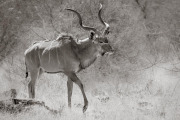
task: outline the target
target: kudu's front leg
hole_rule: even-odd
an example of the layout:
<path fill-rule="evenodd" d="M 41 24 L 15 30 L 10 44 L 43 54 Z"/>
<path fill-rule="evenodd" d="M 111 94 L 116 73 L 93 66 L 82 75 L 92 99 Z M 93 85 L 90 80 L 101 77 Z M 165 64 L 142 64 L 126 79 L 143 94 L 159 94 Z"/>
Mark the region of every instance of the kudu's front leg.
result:
<path fill-rule="evenodd" d="M 84 91 L 83 85 L 79 79 L 76 75 L 75 73 L 69 73 L 67 74 L 70 79 L 79 86 L 80 89 L 82 93 L 84 100 L 84 104 L 83 111 L 84 113 L 87 109 L 88 105 L 88 101 Z"/>
<path fill-rule="evenodd" d="M 73 81 L 68 77 L 67 85 L 68 91 L 68 107 L 72 108 L 71 107 L 71 101 L 72 93 L 73 85 Z"/>

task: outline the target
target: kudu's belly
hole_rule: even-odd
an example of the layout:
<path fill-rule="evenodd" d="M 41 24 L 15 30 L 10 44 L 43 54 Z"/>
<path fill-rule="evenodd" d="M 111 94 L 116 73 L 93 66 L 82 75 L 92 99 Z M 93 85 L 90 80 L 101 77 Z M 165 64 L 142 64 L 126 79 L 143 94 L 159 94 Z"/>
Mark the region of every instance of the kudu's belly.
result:
<path fill-rule="evenodd" d="M 44 50 L 41 55 L 40 58 L 40 67 L 45 71 L 51 73 L 52 71 L 52 73 L 68 71 L 72 71 L 76 72 L 79 71 L 80 67 L 80 62 L 77 58 L 75 54 L 71 51 L 66 49 L 65 50 L 61 49 L 52 49 L 50 50 Z"/>

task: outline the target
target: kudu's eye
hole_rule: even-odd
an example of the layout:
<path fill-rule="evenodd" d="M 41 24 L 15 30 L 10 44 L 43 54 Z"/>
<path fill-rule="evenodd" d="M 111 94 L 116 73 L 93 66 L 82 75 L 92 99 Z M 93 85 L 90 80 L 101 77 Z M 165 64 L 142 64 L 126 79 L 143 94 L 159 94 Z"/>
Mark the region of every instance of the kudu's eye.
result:
<path fill-rule="evenodd" d="M 90 39 L 93 39 L 95 34 L 96 33 L 92 32 L 90 34 Z"/>

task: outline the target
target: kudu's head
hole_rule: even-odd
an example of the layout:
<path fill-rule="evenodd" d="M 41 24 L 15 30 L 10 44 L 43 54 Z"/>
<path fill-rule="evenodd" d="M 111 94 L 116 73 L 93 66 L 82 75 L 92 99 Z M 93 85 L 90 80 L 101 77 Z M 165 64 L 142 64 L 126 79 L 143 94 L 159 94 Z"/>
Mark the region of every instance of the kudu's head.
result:
<path fill-rule="evenodd" d="M 113 48 L 110 46 L 109 41 L 107 37 L 107 36 L 109 33 L 109 24 L 103 21 L 102 16 L 101 18 L 102 8 L 102 4 L 100 4 L 99 12 L 98 13 L 98 17 L 100 21 L 104 26 L 105 27 L 103 31 L 101 32 L 96 29 L 93 27 L 86 26 L 82 24 L 82 20 L 81 16 L 77 11 L 70 9 L 65 9 L 73 12 L 78 16 L 79 20 L 79 23 L 80 25 L 84 30 L 91 31 L 90 33 L 90 37 L 89 38 L 92 42 L 92 43 L 96 45 L 101 55 L 108 54 L 108 53 L 111 54 L 114 52 Z"/>

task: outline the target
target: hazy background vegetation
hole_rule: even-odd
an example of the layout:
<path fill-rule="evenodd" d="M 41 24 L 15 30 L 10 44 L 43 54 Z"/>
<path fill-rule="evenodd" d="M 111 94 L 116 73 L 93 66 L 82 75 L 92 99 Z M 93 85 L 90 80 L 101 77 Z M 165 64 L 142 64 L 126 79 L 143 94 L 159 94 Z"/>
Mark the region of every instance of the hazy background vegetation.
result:
<path fill-rule="evenodd" d="M 82 107 L 83 101 L 81 93 L 78 87 L 74 85 L 72 100 L 72 111 L 67 110 L 67 91 L 66 84 L 67 78 L 62 74 L 57 74 L 51 75 L 45 74 L 37 81 L 36 88 L 36 99 L 44 102 L 50 107 L 57 110 L 62 109 L 61 114 L 53 114 L 43 108 L 37 106 L 32 108 L 30 111 L 18 114 L 0 113 L 0 119 L 28 119 L 26 120 L 43 119 L 99 119 L 136 120 L 180 120 L 180 60 L 180 0 L 0 0 L 0 94 L 11 89 L 16 89 L 18 94 L 17 98 L 28 98 L 27 84 L 30 78 L 25 80 L 24 52 L 33 42 L 48 39 L 52 40 L 56 38 L 60 32 L 72 33 L 76 38 L 81 39 L 87 37 L 89 33 L 80 28 L 76 15 L 64 10 L 66 8 L 71 8 L 80 12 L 82 16 L 85 25 L 93 26 L 101 30 L 103 27 L 97 17 L 97 13 L 99 8 L 99 3 L 103 3 L 103 12 L 102 16 L 106 22 L 110 23 L 110 33 L 108 37 L 116 52 L 111 56 L 106 56 L 98 59 L 92 66 L 78 74 L 84 85 L 86 94 L 89 101 L 89 107 L 86 113 L 82 115 Z M 1 96 L 1 100 L 6 98 Z"/>

